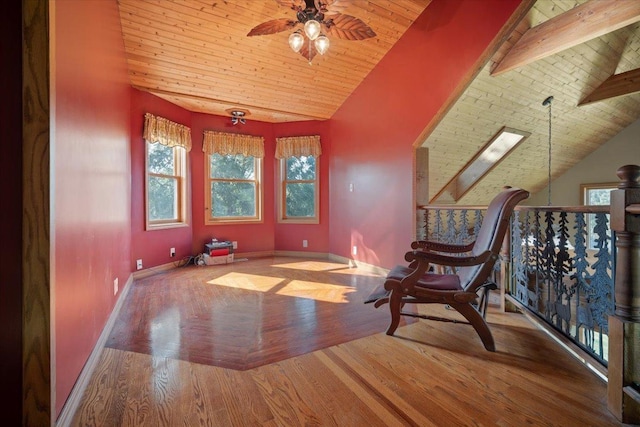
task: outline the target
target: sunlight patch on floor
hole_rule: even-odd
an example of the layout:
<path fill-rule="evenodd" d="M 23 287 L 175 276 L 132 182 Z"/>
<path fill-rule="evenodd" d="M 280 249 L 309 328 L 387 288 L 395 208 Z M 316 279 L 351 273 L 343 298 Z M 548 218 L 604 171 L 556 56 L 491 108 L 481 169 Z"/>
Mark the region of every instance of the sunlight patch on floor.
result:
<path fill-rule="evenodd" d="M 334 263 L 319 261 L 302 261 L 300 262 L 296 262 L 280 264 L 274 264 L 272 267 L 293 269 L 307 271 L 326 271 L 340 269 L 348 269 L 348 266 L 346 264 L 338 263 Z"/>
<path fill-rule="evenodd" d="M 234 288 L 264 292 L 268 292 L 279 285 L 285 282 L 287 279 L 280 277 L 275 277 L 240 273 L 236 272 L 233 272 L 214 279 L 207 282 L 208 284 L 225 286 Z"/>
<path fill-rule="evenodd" d="M 211 280 L 206 283 L 213 285 L 218 285 L 232 288 L 262 292 L 273 292 L 278 295 L 312 299 L 317 301 L 337 303 L 348 303 L 347 294 L 356 292 L 356 288 L 349 286 L 338 285 L 309 281 L 284 279 L 286 278 L 246 274 L 236 272 L 232 272 L 222 276 Z"/>
<path fill-rule="evenodd" d="M 346 267 L 338 270 L 333 270 L 329 273 L 338 274 L 355 275 L 369 277 L 374 277 L 385 278 L 380 274 L 378 274 L 371 271 L 367 271 L 363 269 L 354 268 L 350 268 Z"/>
<path fill-rule="evenodd" d="M 348 303 L 347 294 L 357 291 L 354 287 L 342 286 L 324 283 L 313 282 L 297 280 L 293 280 L 275 293 L 281 295 L 313 299 L 319 301 L 337 303 Z"/>

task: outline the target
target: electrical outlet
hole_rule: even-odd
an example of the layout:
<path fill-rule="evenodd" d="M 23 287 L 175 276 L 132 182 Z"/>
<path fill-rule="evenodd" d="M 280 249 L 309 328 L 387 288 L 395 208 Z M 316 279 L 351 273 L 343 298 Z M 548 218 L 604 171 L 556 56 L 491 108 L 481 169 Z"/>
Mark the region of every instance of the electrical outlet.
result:
<path fill-rule="evenodd" d="M 302 242 L 302 246 L 305 248 L 308 247 L 308 242 L 307 240 L 303 240 Z"/>
<path fill-rule="evenodd" d="M 237 241 L 233 241 L 232 244 L 233 249 L 237 249 L 238 245 L 238 242 Z"/>
<path fill-rule="evenodd" d="M 354 185 L 355 184 L 351 183 L 349 185 L 349 191 L 352 192 L 354 191 Z"/>
<path fill-rule="evenodd" d="M 175 257 L 176 253 L 176 252 L 175 248 L 171 247 L 173 248 L 170 248 L 170 255 L 171 257 Z"/>
<path fill-rule="evenodd" d="M 354 245 L 352 248 L 352 255 L 357 255 L 357 246 Z"/>
<path fill-rule="evenodd" d="M 138 259 L 137 261 L 136 259 L 136 268 L 137 270 L 141 270 L 143 268 L 142 259 Z"/>
<path fill-rule="evenodd" d="M 118 278 L 115 278 L 113 284 L 113 289 L 114 295 L 116 295 L 119 289 L 119 282 Z"/>

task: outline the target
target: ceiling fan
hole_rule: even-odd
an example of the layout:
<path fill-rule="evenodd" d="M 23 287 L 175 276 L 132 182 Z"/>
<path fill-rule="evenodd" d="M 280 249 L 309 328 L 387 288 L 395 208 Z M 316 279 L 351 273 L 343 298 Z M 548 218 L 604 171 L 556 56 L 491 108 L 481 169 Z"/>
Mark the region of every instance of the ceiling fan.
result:
<path fill-rule="evenodd" d="M 299 25 L 303 25 L 303 31 L 299 29 L 292 33 L 289 38 L 289 44 L 292 49 L 308 59 L 310 63 L 317 53 L 325 54 L 329 47 L 328 35 L 347 40 L 362 40 L 376 36 L 375 32 L 359 18 L 338 12 L 338 4 L 340 0 L 274 0 L 281 6 L 290 8 L 295 11 L 297 20 L 286 18 L 281 18 L 263 22 L 252 29 L 247 35 L 252 36 L 272 34 L 295 28 Z"/>

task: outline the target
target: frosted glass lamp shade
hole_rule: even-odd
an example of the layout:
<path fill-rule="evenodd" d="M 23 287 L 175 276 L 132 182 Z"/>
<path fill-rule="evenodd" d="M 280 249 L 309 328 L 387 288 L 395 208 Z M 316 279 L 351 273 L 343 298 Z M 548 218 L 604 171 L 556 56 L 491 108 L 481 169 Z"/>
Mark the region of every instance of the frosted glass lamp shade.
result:
<path fill-rule="evenodd" d="M 307 21 L 304 26 L 304 31 L 307 36 L 310 40 L 315 40 L 320 34 L 321 30 L 321 26 L 319 22 L 312 19 Z"/>
<path fill-rule="evenodd" d="M 304 39 L 303 35 L 299 32 L 294 32 L 289 36 L 289 40 L 288 41 L 290 46 L 294 52 L 299 52 L 301 49 L 304 43 Z"/>
<path fill-rule="evenodd" d="M 321 35 L 317 37 L 314 43 L 317 51 L 322 55 L 328 51 L 330 45 L 330 41 L 329 40 L 325 35 L 321 34 Z"/>

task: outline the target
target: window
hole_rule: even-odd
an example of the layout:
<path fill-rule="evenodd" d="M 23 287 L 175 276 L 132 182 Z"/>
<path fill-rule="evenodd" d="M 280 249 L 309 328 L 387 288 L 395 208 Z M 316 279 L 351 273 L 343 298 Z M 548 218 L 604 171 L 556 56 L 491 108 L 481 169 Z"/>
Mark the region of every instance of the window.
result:
<path fill-rule="evenodd" d="M 279 219 L 281 222 L 314 223 L 319 223 L 318 204 L 318 173 L 319 159 L 314 156 L 293 156 L 285 159 L 280 159 L 280 172 L 281 182 L 279 204 Z"/>
<path fill-rule="evenodd" d="M 308 223 L 315 224 L 319 223 L 319 157 L 321 153 L 320 136 L 299 136 L 301 137 L 276 138 L 276 157 L 279 162 L 278 221 L 286 223 Z"/>
<path fill-rule="evenodd" d="M 610 205 L 610 191 L 618 188 L 616 183 L 605 183 L 601 184 L 587 184 L 581 185 L 582 193 L 582 199 L 583 205 Z M 587 214 L 586 218 L 588 238 L 588 249 L 596 249 L 596 241 L 597 235 L 593 232 L 596 221 L 596 214 Z M 609 222 L 609 213 L 605 216 Z M 610 238 L 610 230 L 608 227 L 608 234 Z"/>
<path fill-rule="evenodd" d="M 264 150 L 263 138 L 247 135 L 220 133 L 222 132 L 204 131 L 203 150 L 206 154 L 205 159 L 205 194 L 206 208 L 205 224 L 238 223 L 262 222 L 262 205 L 263 192 L 261 187 Z"/>
<path fill-rule="evenodd" d="M 231 222 L 248 222 L 261 221 L 262 204 L 260 184 L 262 159 L 251 156 L 245 156 L 240 154 L 232 155 L 223 155 L 215 153 L 208 156 L 207 167 L 208 184 L 207 189 L 207 204 L 209 213 L 206 222 L 210 223 Z"/>
<path fill-rule="evenodd" d="M 188 224 L 187 177 L 187 153 L 191 146 L 190 129 L 186 127 L 159 117 L 146 113 L 144 135 L 146 149 L 146 229 L 150 230 L 184 226 Z"/>
<path fill-rule="evenodd" d="M 185 224 L 186 212 L 186 191 L 185 184 L 186 154 L 183 147 L 168 147 L 158 143 L 147 143 L 147 228 L 157 228 Z"/>
<path fill-rule="evenodd" d="M 447 185 L 432 198 L 431 203 L 438 202 L 454 202 L 460 200 L 470 190 L 490 171 L 494 168 L 521 143 L 531 134 L 527 132 L 504 126 L 477 153 L 471 161 L 446 184 Z"/>

